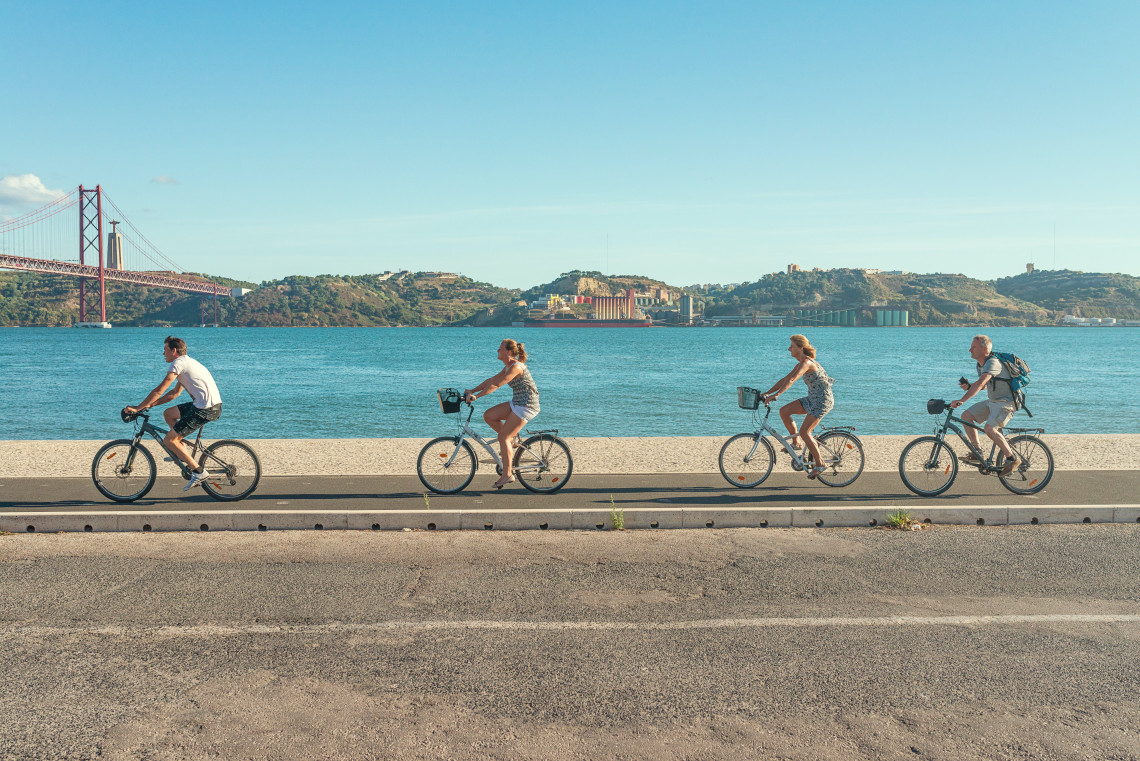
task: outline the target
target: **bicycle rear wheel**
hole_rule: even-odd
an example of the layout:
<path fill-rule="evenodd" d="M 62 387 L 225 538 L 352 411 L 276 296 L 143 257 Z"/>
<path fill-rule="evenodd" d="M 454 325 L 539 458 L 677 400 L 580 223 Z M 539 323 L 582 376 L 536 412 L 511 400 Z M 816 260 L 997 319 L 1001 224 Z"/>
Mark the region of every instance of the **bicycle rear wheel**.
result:
<path fill-rule="evenodd" d="M 550 434 L 538 434 L 523 441 L 513 458 L 514 475 L 518 482 L 527 489 L 536 493 L 550 494 L 564 487 L 572 475 L 573 462 L 570 450 L 563 440 Z"/>
<path fill-rule="evenodd" d="M 260 462 L 254 451 L 243 442 L 231 440 L 222 440 L 214 443 L 206 448 L 200 460 L 207 474 L 201 485 L 209 496 L 218 501 L 237 501 L 245 498 L 255 490 L 260 480 L 261 470 Z"/>
<path fill-rule="evenodd" d="M 754 433 L 740 433 L 729 438 L 721 448 L 718 458 L 719 469 L 726 481 L 738 488 L 754 488 L 763 482 L 771 474 L 776 458 L 776 454 L 770 442 Z M 751 454 L 749 461 L 744 459 Z"/>
<path fill-rule="evenodd" d="M 1010 446 L 1021 461 L 1018 467 L 1007 476 L 998 476 L 1003 486 L 1013 493 L 1023 495 L 1034 494 L 1044 489 L 1051 479 L 1054 471 L 1054 461 L 1051 451 L 1043 441 L 1036 436 L 1020 435 L 1007 440 Z M 1004 461 L 1004 455 L 999 455 L 997 463 L 999 467 Z"/>
<path fill-rule="evenodd" d="M 862 474 L 865 464 L 865 456 L 859 439 L 853 434 L 843 431 L 830 431 L 816 438 L 825 471 L 817 475 L 817 480 L 831 487 L 843 487 L 851 484 Z"/>
<path fill-rule="evenodd" d="M 95 487 L 106 497 L 117 502 L 131 502 L 141 498 L 148 493 L 155 483 L 157 472 L 154 458 L 144 445 L 140 444 L 135 448 L 133 440 L 123 439 L 109 442 L 98 451 L 93 459 L 91 472 Z"/>
<path fill-rule="evenodd" d="M 958 461 L 952 449 L 944 442 L 933 436 L 924 436 L 914 440 L 904 448 L 899 461 L 899 472 L 904 485 L 915 494 L 926 497 L 936 496 L 947 490 L 955 480 L 958 470 Z"/>
<path fill-rule="evenodd" d="M 440 494 L 452 494 L 463 490 L 473 479 L 477 466 L 477 460 L 474 452 L 467 442 L 463 440 L 461 447 L 459 437 L 438 437 L 428 442 L 421 451 L 417 460 L 417 473 L 423 485 L 431 491 Z"/>

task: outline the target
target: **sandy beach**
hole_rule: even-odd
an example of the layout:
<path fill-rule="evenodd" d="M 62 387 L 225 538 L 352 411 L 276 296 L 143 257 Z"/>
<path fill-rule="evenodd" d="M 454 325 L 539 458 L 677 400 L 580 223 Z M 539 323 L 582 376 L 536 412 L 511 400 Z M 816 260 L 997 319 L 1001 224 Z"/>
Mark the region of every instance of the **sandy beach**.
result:
<path fill-rule="evenodd" d="M 260 457 L 265 475 L 414 475 L 417 455 L 427 439 L 272 439 L 248 440 Z M 624 438 L 579 437 L 566 439 L 572 450 L 576 473 L 586 474 L 718 473 L 717 455 L 727 437 L 658 437 Z M 92 458 L 104 441 L 37 441 L 0 441 L 0 478 L 89 477 Z M 1057 470 L 1140 470 L 1140 434 L 1116 435 L 1046 435 L 1044 439 L 1053 452 Z M 896 471 L 900 451 L 914 436 L 862 436 L 868 473 Z M 776 472 L 790 470 L 788 456 L 777 457 Z M 170 463 L 161 463 L 161 453 L 151 444 L 162 469 L 175 469 Z M 961 455 L 966 451 L 964 446 L 955 441 L 950 445 Z"/>

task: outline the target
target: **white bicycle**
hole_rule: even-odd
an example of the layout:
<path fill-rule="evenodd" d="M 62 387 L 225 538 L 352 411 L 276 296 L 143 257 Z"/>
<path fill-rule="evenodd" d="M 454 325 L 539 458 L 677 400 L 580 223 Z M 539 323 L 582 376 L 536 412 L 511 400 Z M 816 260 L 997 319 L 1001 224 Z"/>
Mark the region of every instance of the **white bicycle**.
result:
<path fill-rule="evenodd" d="M 794 470 L 802 472 L 809 470 L 813 464 L 806 449 L 799 451 L 791 447 L 790 438 L 786 438 L 767 423 L 772 410 L 769 402 L 758 389 L 738 386 L 738 404 L 742 408 L 753 412 L 754 431 L 735 435 L 728 439 L 721 449 L 718 460 L 721 474 L 732 485 L 739 488 L 753 488 L 765 481 L 772 471 L 776 460 L 776 453 L 766 434 L 776 439 L 791 458 L 791 465 Z M 820 425 L 823 432 L 815 437 L 823 462 L 824 470 L 815 477 L 826 486 L 842 487 L 853 483 L 863 471 L 865 462 L 863 449 L 853 427 L 845 426 L 829 427 Z M 766 410 L 762 417 L 757 413 L 761 402 Z"/>
<path fill-rule="evenodd" d="M 462 391 L 446 387 L 436 391 L 443 414 L 456 414 L 457 435 L 439 437 L 431 440 L 422 448 L 417 461 L 417 475 L 426 488 L 438 494 L 451 494 L 459 492 L 469 485 L 479 465 L 479 459 L 469 442 L 473 441 L 481 446 L 494 461 L 497 474 L 502 475 L 502 461 L 494 446 L 497 440 L 486 440 L 470 427 L 470 421 L 475 407 L 467 402 L 469 411 L 465 421 L 461 413 L 463 402 Z M 550 494 L 564 487 L 572 475 L 573 462 L 569 447 L 557 434 L 557 429 L 536 431 L 526 430 L 527 438 L 521 441 L 513 457 L 512 469 L 517 480 L 527 489 L 535 493 Z"/>

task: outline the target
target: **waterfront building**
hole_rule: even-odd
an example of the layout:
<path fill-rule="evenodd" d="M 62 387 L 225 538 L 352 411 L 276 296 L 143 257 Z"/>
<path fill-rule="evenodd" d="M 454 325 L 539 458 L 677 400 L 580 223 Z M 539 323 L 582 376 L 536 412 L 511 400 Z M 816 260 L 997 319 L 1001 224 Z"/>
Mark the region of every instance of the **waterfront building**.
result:
<path fill-rule="evenodd" d="M 680 317 L 679 322 L 686 325 L 691 324 L 693 320 L 693 300 L 691 295 L 683 294 L 680 300 Z"/>
<path fill-rule="evenodd" d="M 634 291 L 629 288 L 624 296 L 602 297 L 594 297 L 592 305 L 595 319 L 633 319 L 636 307 Z"/>

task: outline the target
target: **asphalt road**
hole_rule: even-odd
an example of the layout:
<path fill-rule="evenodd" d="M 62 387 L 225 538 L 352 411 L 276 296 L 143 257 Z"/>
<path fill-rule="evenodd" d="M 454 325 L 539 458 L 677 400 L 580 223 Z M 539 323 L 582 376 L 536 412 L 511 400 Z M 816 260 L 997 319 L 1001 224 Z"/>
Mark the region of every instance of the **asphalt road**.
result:
<path fill-rule="evenodd" d="M 0 717 L 0 759 L 484 759 L 1128 759 L 1140 759 L 1140 525 L 938 527 L 913 533 L 874 529 L 790 529 L 650 532 L 37 534 L 0 536 Z"/>
<path fill-rule="evenodd" d="M 665 506 L 670 507 L 809 506 L 895 506 L 917 501 L 944 506 L 1024 503 L 1028 505 L 1134 504 L 1140 491 L 1140 471 L 1063 471 L 1056 473 L 1046 490 L 1029 498 L 1007 492 L 995 478 L 963 470 L 949 492 L 930 501 L 907 492 L 896 473 L 864 473 L 851 487 L 831 488 L 810 481 L 801 474 L 774 474 L 761 486 L 751 490 L 730 488 L 719 475 L 699 474 L 620 476 L 574 476 L 566 487 L 552 495 L 535 495 L 514 484 L 501 491 L 490 489 L 494 474 L 479 475 L 467 491 L 447 496 L 429 494 L 432 509 L 610 508 L 610 497 L 618 508 Z M 426 490 L 416 477 L 309 476 L 299 477 L 265 477 L 254 494 L 239 503 L 217 503 L 200 491 L 182 492 L 185 482 L 178 476 L 162 475 L 147 498 L 126 506 L 111 502 L 98 493 L 89 479 L 0 479 L 0 512 L 94 510 L 219 509 L 228 504 L 236 509 L 271 510 L 408 510 L 427 509 Z"/>

